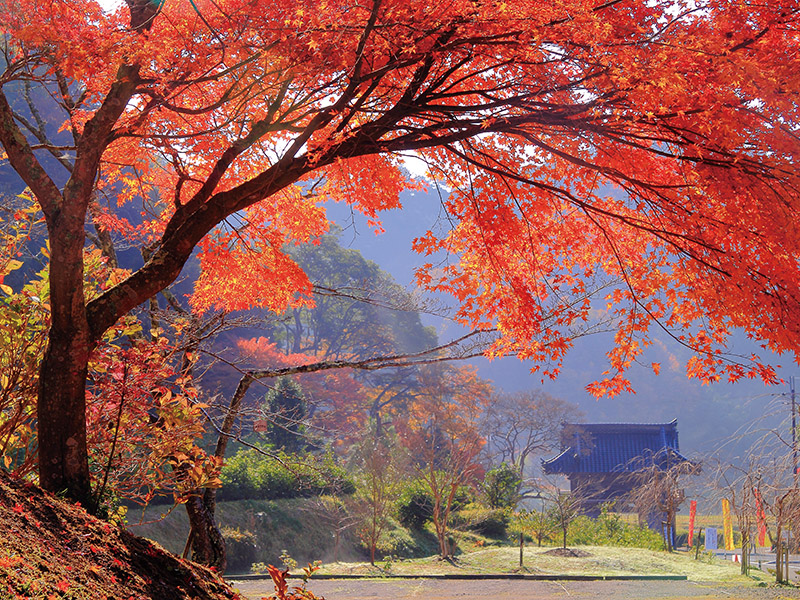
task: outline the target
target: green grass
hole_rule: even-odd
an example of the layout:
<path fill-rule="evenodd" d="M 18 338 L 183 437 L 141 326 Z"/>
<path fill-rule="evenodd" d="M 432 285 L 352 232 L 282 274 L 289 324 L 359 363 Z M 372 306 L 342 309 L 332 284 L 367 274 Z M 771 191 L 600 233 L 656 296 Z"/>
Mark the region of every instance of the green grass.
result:
<path fill-rule="evenodd" d="M 693 555 L 677 552 L 671 553 L 632 548 L 585 546 L 580 548 L 591 555 L 579 558 L 567 558 L 545 554 L 550 548 L 525 547 L 523 572 L 534 574 L 553 574 L 607 576 L 612 575 L 683 575 L 693 581 L 744 584 L 772 580 L 768 574 L 753 569 L 749 578 L 739 574 L 739 565 L 726 561 L 714 559 L 694 560 Z M 432 557 L 421 559 L 398 560 L 372 567 L 367 563 L 324 563 L 319 574 L 358 574 L 378 576 L 392 574 L 420 575 L 458 573 L 508 573 L 519 572 L 519 549 L 514 547 L 502 547 L 475 550 L 458 556 L 455 564 Z"/>
<path fill-rule="evenodd" d="M 342 539 L 335 558 L 330 525 L 324 525 L 312 514 L 312 499 L 219 502 L 217 515 L 220 525 L 251 532 L 258 537 L 259 553 L 255 561 L 281 566 L 279 556 L 284 548 L 302 566 L 317 559 L 323 562 L 322 574 L 355 574 L 380 576 L 387 574 L 506 573 L 519 572 L 519 548 L 469 532 L 455 533 L 461 551 L 454 565 L 433 556 L 425 558 L 382 560 L 387 551 L 378 552 L 378 567 L 370 566 L 354 538 Z M 739 565 L 728 561 L 709 559 L 695 561 L 692 554 L 677 552 L 671 553 L 634 548 L 578 546 L 591 554 L 587 558 L 566 558 L 545 554 L 548 549 L 529 545 L 524 550 L 524 572 L 540 574 L 593 575 L 686 575 L 690 580 L 701 581 L 743 583 L 749 581 L 772 581 L 770 575 L 753 570 L 754 579 L 743 578 L 739 573 Z M 149 507 L 142 520 L 155 522 L 140 526 L 132 525 L 142 518 L 141 512 L 130 511 L 128 518 L 132 533 L 153 539 L 174 553 L 182 553 L 189 527 L 184 508 L 179 506 L 162 521 L 163 507 Z M 396 526 L 387 537 L 387 541 L 398 549 L 414 549 L 418 552 L 436 553 L 436 539 L 431 532 L 409 532 Z"/>

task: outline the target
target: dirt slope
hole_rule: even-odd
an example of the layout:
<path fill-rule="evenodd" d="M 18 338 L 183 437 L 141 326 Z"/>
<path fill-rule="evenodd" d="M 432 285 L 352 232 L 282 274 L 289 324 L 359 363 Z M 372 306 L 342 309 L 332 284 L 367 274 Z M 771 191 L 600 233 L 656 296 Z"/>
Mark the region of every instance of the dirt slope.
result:
<path fill-rule="evenodd" d="M 34 485 L 12 479 L 0 469 L 0 599 L 142 600 L 233 600 L 241 598 L 214 572 L 174 556 L 156 545 L 89 515 L 80 507 L 63 502 Z"/>

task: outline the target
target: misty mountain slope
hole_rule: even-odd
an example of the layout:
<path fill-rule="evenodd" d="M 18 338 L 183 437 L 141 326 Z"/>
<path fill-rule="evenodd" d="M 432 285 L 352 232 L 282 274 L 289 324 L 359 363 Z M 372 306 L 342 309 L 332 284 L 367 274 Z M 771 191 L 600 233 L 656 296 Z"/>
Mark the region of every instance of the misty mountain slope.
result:
<path fill-rule="evenodd" d="M 488 378 L 505 391 L 539 389 L 578 404 L 585 413 L 587 421 L 608 422 L 665 422 L 677 418 L 682 452 L 689 455 L 708 454 L 724 444 L 726 456 L 732 459 L 745 452 L 757 435 L 729 444 L 728 437 L 740 437 L 741 429 L 785 427 L 790 414 L 788 403 L 788 385 L 765 386 L 761 381 L 745 380 L 732 384 L 722 382 L 705 385 L 686 376 L 686 365 L 690 352 L 664 332 L 653 331 L 654 342 L 628 374 L 636 394 L 624 393 L 614 398 L 595 398 L 586 392 L 585 386 L 603 376 L 608 367 L 605 355 L 613 342 L 612 335 L 596 334 L 578 339 L 566 359 L 558 380 L 543 379 L 540 373 L 531 373 L 532 365 L 510 357 L 496 360 L 476 359 L 471 362 L 477 366 L 482 377 Z M 365 219 L 353 214 L 346 205 L 327 205 L 329 214 L 342 228 L 341 245 L 359 249 L 367 259 L 372 260 L 394 276 L 399 283 L 414 287 L 414 270 L 423 260 L 411 250 L 411 241 L 430 228 L 447 227 L 446 217 L 440 203 L 438 191 L 427 192 L 407 192 L 402 195 L 403 209 L 382 213 L 381 221 L 386 232 L 376 235 L 367 225 Z M 424 323 L 436 326 L 441 341 L 454 337 L 465 330 L 451 321 L 423 314 Z M 734 353 L 745 355 L 760 350 L 742 336 L 734 336 Z M 772 356 L 773 364 L 786 366 L 777 371 L 786 380 L 793 372 L 789 357 Z M 654 362 L 661 364 L 660 374 L 656 375 L 650 365 Z M 438 304 L 453 304 L 452 298 L 440 298 Z"/>

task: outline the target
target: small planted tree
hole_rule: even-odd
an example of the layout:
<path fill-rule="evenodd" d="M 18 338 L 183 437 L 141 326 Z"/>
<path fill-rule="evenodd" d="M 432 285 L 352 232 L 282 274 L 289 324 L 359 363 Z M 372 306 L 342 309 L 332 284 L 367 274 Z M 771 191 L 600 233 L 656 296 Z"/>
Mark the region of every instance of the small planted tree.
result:
<path fill-rule="evenodd" d="M 540 548 L 544 539 L 549 539 L 555 527 L 552 515 L 544 511 L 528 510 L 523 509 L 514 514 L 510 524 L 510 533 L 518 537 L 519 543 L 519 566 L 521 570 L 524 566 L 524 541 L 526 534 L 536 540 Z"/>
<path fill-rule="evenodd" d="M 537 541 L 537 546 L 541 547 L 543 541 L 550 540 L 555 529 L 552 517 L 545 511 L 537 511 L 533 510 L 528 513 L 525 524 L 530 535 Z"/>
<path fill-rule="evenodd" d="M 400 448 L 393 431 L 384 429 L 382 435 L 376 435 L 376 426 L 373 421 L 365 431 L 355 453 L 358 489 L 356 505 L 359 509 L 360 523 L 358 527 L 359 535 L 368 548 L 370 555 L 370 563 L 374 566 L 377 547 L 391 515 L 396 511 L 396 501 L 403 482 L 403 473 L 406 463 L 406 453 Z"/>
<path fill-rule="evenodd" d="M 580 498 L 578 494 L 560 490 L 556 490 L 549 498 L 550 507 L 547 514 L 554 524 L 556 529 L 561 533 L 562 541 L 562 548 L 567 550 L 567 540 L 570 526 L 579 514 L 580 504 Z"/>

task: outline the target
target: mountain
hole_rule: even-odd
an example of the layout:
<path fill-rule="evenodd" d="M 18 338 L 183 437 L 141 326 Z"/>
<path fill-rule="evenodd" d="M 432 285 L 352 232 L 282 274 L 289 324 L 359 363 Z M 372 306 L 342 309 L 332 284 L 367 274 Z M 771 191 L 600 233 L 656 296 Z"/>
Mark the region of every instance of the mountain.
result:
<path fill-rule="evenodd" d="M 585 386 L 601 377 L 607 366 L 605 354 L 613 342 L 611 334 L 595 334 L 576 341 L 557 380 L 542 380 L 541 374 L 531 372 L 533 365 L 511 358 L 493 360 L 479 359 L 471 361 L 478 369 L 481 376 L 493 380 L 496 386 L 508 392 L 530 389 L 539 389 L 578 404 L 589 422 L 668 422 L 677 417 L 682 451 L 687 455 L 706 456 L 717 453 L 724 460 L 734 460 L 745 452 L 758 433 L 743 437 L 743 429 L 786 428 L 790 415 L 788 385 L 768 386 L 759 381 L 743 380 L 733 384 L 725 383 L 703 384 L 686 376 L 685 365 L 690 353 L 666 334 L 656 335 L 654 342 L 628 374 L 636 394 L 624 393 L 614 398 L 595 398 L 586 391 Z M 401 197 L 403 208 L 382 213 L 380 222 L 386 231 L 377 235 L 360 215 L 354 215 L 347 205 L 330 203 L 326 206 L 330 218 L 342 226 L 341 244 L 358 250 L 391 274 L 401 284 L 414 288 L 414 270 L 423 260 L 411 250 L 411 241 L 429 229 L 446 225 L 446 216 L 441 205 L 439 190 L 428 192 L 406 192 Z M 463 332 L 463 328 L 447 320 L 424 314 L 424 324 L 435 326 L 442 342 Z M 744 335 L 735 335 L 732 341 L 731 351 L 742 354 L 761 349 L 750 347 Z M 790 367 L 778 369 L 779 376 L 787 380 L 794 371 Z M 788 362 L 788 357 L 771 356 L 772 362 L 778 365 Z M 662 364 L 660 375 L 656 375 L 650 366 L 653 361 Z M 453 303 L 452 299 L 438 298 L 438 302 Z"/>

